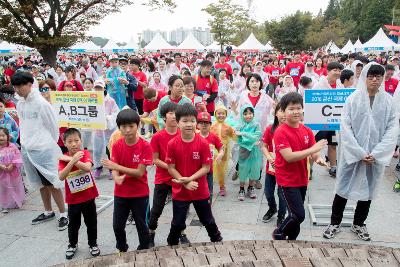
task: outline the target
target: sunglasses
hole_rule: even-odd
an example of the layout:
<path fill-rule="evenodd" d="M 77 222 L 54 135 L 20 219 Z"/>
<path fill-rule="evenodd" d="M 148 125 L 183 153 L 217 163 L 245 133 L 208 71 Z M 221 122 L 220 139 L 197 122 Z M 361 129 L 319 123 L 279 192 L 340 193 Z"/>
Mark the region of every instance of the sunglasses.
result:
<path fill-rule="evenodd" d="M 50 91 L 50 87 L 41 87 L 43 88 L 39 88 L 39 92 L 43 93 L 48 92 Z"/>
<path fill-rule="evenodd" d="M 199 121 L 198 124 L 211 124 L 211 122 L 203 121 Z"/>

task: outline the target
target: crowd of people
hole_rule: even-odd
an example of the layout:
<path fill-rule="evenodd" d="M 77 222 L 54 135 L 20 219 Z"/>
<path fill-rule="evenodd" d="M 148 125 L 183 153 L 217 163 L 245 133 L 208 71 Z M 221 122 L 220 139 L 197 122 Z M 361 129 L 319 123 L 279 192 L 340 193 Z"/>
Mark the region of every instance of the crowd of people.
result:
<path fill-rule="evenodd" d="M 332 205 L 331 224 L 323 231 L 323 237 L 331 239 L 339 232 L 344 210 L 348 199 L 358 201 L 351 230 L 361 239 L 367 242 L 370 238 L 365 222 L 380 179 L 392 157 L 398 157 L 398 136 L 399 58 L 399 53 L 333 55 L 320 50 L 316 52 L 224 53 L 193 53 L 160 52 L 129 55 L 81 54 L 58 54 L 56 67 L 45 61 L 39 55 L 1 57 L 0 120 L 0 205 L 2 214 L 23 206 L 27 189 L 23 184 L 29 182 L 31 188 L 40 190 L 44 211 L 32 220 L 32 224 L 42 223 L 56 218 L 52 205 L 52 197 L 59 209 L 58 230 L 68 229 L 69 244 L 66 253 L 66 259 L 72 259 L 77 251 L 78 237 L 82 214 L 87 228 L 89 250 L 92 256 L 101 255 L 97 240 L 97 219 L 95 199 L 100 195 L 95 182 L 105 173 L 115 183 L 114 194 L 113 228 L 118 252 L 122 253 L 128 250 L 125 228 L 127 224 L 136 224 L 139 242 L 138 250 L 153 247 L 159 219 L 166 204 L 172 198 L 173 216 L 167 242 L 168 246 L 191 242 L 185 233 L 185 220 L 191 203 L 213 243 L 223 240 L 212 212 L 212 201 L 215 191 L 221 197 L 235 193 L 240 201 L 257 198 L 256 190 L 263 189 L 261 179 L 265 178 L 264 191 L 268 204 L 268 210 L 261 220 L 267 224 L 277 214 L 276 228 L 271 237 L 276 240 L 296 240 L 305 216 L 304 201 L 315 163 L 326 168 L 330 176 L 336 178 L 335 196 Z M 50 96 L 50 91 L 103 91 L 106 117 L 106 130 L 79 129 L 59 127 Z M 356 88 L 344 104 L 339 131 L 313 131 L 304 124 L 303 97 L 306 89 L 339 89 Z M 156 165 L 152 206 L 150 210 L 147 167 Z M 234 167 L 232 180 L 240 179 L 238 192 L 227 192 L 225 185 L 232 162 Z M 392 186 L 395 192 L 400 191 L 400 179 Z M 326 156 L 320 155 L 326 145 Z M 214 181 L 219 185 L 218 191 L 214 189 Z M 400 162 L 395 169 L 400 172 Z M 89 152 L 90 143 L 94 149 Z"/>

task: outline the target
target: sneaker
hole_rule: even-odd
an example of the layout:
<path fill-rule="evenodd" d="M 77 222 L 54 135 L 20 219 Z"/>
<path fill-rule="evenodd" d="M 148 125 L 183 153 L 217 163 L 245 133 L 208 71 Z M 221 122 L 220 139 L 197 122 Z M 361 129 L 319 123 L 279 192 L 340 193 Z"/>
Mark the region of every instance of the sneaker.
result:
<path fill-rule="evenodd" d="M 396 171 L 400 172 L 400 162 L 396 165 L 395 169 Z"/>
<path fill-rule="evenodd" d="M 276 228 L 273 232 L 272 235 L 272 239 L 275 240 L 286 240 L 286 237 L 283 236 L 279 229 L 280 228 Z"/>
<path fill-rule="evenodd" d="M 149 248 L 151 248 L 155 247 L 154 239 L 155 237 L 155 233 L 149 233 L 149 240 L 150 238 L 149 244 Z"/>
<path fill-rule="evenodd" d="M 102 168 L 96 168 L 93 175 L 94 179 L 99 179 L 101 175 L 102 171 Z"/>
<path fill-rule="evenodd" d="M 181 244 L 189 244 L 190 242 L 190 241 L 187 237 L 187 235 L 183 233 L 183 235 L 182 233 L 179 239 L 180 243 Z"/>
<path fill-rule="evenodd" d="M 277 225 L 276 223 L 277 228 L 279 228 L 285 219 L 285 217 L 283 216 L 278 216 L 277 221 Z"/>
<path fill-rule="evenodd" d="M 244 190 L 240 190 L 239 192 L 238 199 L 240 201 L 244 201 L 245 197 L 245 191 Z"/>
<path fill-rule="evenodd" d="M 262 189 L 262 184 L 260 180 L 257 180 L 255 184 L 255 188 L 258 189 Z"/>
<path fill-rule="evenodd" d="M 354 225 L 354 223 L 351 227 L 351 231 L 355 233 L 360 239 L 365 241 L 369 241 L 371 240 L 367 228 L 365 224 L 362 226 Z"/>
<path fill-rule="evenodd" d="M 266 223 L 270 221 L 271 221 L 272 217 L 277 213 L 276 209 L 269 209 L 265 215 L 263 216 L 262 221 Z"/>
<path fill-rule="evenodd" d="M 247 196 L 252 199 L 256 199 L 257 197 L 257 193 L 256 195 L 255 188 L 252 186 L 248 188 L 247 192 Z"/>
<path fill-rule="evenodd" d="M 68 218 L 64 217 L 60 217 L 60 219 L 58 221 L 58 230 L 61 231 L 62 231 L 68 228 L 69 221 Z"/>
<path fill-rule="evenodd" d="M 238 173 L 236 170 L 232 176 L 232 181 L 234 181 L 238 179 Z"/>
<path fill-rule="evenodd" d="M 48 215 L 43 214 L 45 213 L 40 214 L 39 216 L 32 220 L 32 225 L 34 225 L 49 221 L 54 219 L 55 218 L 55 214 L 56 213 L 52 212 Z"/>
<path fill-rule="evenodd" d="M 397 151 L 395 151 L 393 155 L 393 158 L 398 158 L 399 156 L 399 152 Z"/>
<path fill-rule="evenodd" d="M 226 194 L 225 187 L 221 187 L 220 190 L 219 195 L 221 196 L 225 196 Z"/>
<path fill-rule="evenodd" d="M 75 256 L 77 249 L 78 246 L 76 244 L 76 247 L 73 247 L 70 245 L 69 244 L 65 254 L 66 255 L 66 259 L 70 260 L 71 259 Z"/>
<path fill-rule="evenodd" d="M 96 257 L 100 255 L 100 250 L 97 245 L 95 246 L 89 247 L 90 254 L 94 257 Z"/>
<path fill-rule="evenodd" d="M 130 212 L 127 220 L 126 225 L 132 224 L 133 226 L 134 224 L 133 214 L 134 213 Z"/>
<path fill-rule="evenodd" d="M 336 167 L 331 167 L 329 171 L 329 175 L 332 177 L 336 177 Z"/>
<path fill-rule="evenodd" d="M 398 192 L 400 192 L 400 181 L 398 180 L 397 179 L 393 187 L 393 191 L 397 193 Z"/>
<path fill-rule="evenodd" d="M 5 214 L 9 213 L 9 210 L 7 209 L 1 209 L 1 213 Z"/>
<path fill-rule="evenodd" d="M 330 224 L 323 233 L 323 237 L 327 239 L 331 239 L 332 238 L 338 233 L 341 231 L 340 226 L 341 225 L 334 225 Z"/>

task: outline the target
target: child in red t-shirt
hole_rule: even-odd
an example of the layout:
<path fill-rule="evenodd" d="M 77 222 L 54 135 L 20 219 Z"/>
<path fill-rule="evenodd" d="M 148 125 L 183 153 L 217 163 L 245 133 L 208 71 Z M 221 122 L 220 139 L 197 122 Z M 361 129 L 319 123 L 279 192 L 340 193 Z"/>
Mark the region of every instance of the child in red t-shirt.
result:
<path fill-rule="evenodd" d="M 274 137 L 275 151 L 276 149 L 275 169 L 276 181 L 282 191 L 284 197 L 289 211 L 289 215 L 279 227 L 275 229 L 272 235 L 274 240 L 295 240 L 300 232 L 300 225 L 304 220 L 305 216 L 304 203 L 308 182 L 308 174 L 307 165 L 308 157 L 311 156 L 314 162 L 322 166 L 327 166 L 326 162 L 322 159 L 319 152 L 323 147 L 327 145 L 327 141 L 324 139 L 316 143 L 311 129 L 300 123 L 303 116 L 303 99 L 299 93 L 291 92 L 282 97 L 280 104 L 286 120 L 275 132 Z"/>
<path fill-rule="evenodd" d="M 76 128 L 69 128 L 64 132 L 63 141 L 68 151 L 59 159 L 59 179 L 65 181 L 65 201 L 68 205 L 68 213 L 69 221 L 68 230 L 69 244 L 66 253 L 66 259 L 72 259 L 77 251 L 78 238 L 78 234 L 81 223 L 81 215 L 83 215 L 87 229 L 89 250 L 93 257 L 100 255 L 100 251 L 97 245 L 97 215 L 95 199 L 99 195 L 93 178 L 91 173 L 91 169 L 93 164 L 89 152 L 81 149 L 82 145 L 81 134 Z"/>
<path fill-rule="evenodd" d="M 220 163 L 224 155 L 224 147 L 220 139 L 216 134 L 210 133 L 211 125 L 211 115 L 207 112 L 200 112 L 197 116 L 197 126 L 200 131 L 200 135 L 208 141 L 212 158 L 214 158 L 214 149 L 218 150 L 218 154 L 215 159 L 216 163 Z M 207 173 L 207 178 L 208 186 L 210 194 L 210 203 L 212 203 L 213 191 L 213 167 L 211 164 L 209 173 Z"/>
<path fill-rule="evenodd" d="M 213 217 L 209 200 L 210 194 L 208 188 L 206 176 L 210 169 L 212 163 L 212 159 L 208 142 L 199 135 L 195 133 L 196 125 L 197 112 L 195 108 L 192 104 L 187 103 L 178 106 L 175 115 L 180 130 L 180 134 L 168 143 L 166 161 L 170 175 L 173 177 L 172 182 L 173 216 L 170 232 L 167 239 L 168 245 L 178 245 L 182 230 L 186 228 L 185 222 L 190 204 L 193 204 L 200 221 L 205 227 L 212 242 L 218 242 L 223 240 Z"/>
<path fill-rule="evenodd" d="M 266 172 L 264 192 L 268 203 L 269 209 L 265 215 L 263 216 L 262 221 L 266 223 L 270 221 L 278 211 L 277 226 L 278 228 L 283 221 L 285 216 L 286 210 L 286 204 L 280 188 L 278 188 L 279 207 L 279 211 L 277 209 L 275 198 L 276 176 L 275 178 L 275 149 L 273 140 L 275 131 L 285 120 L 284 114 L 280 107 L 280 103 L 278 103 L 275 108 L 275 114 L 274 123 L 266 128 L 262 138 L 263 144 L 262 151 L 267 160 L 266 168 Z"/>
<path fill-rule="evenodd" d="M 149 232 L 147 224 L 147 217 L 149 206 L 149 191 L 146 167 L 152 164 L 152 151 L 149 143 L 137 135 L 140 118 L 136 111 L 130 109 L 126 109 L 119 112 L 116 119 L 116 123 L 123 137 L 114 143 L 112 149 L 111 160 L 103 159 L 101 164 L 112 171 L 112 176 L 115 182 L 114 197 L 113 227 L 116 238 L 116 247 L 120 252 L 126 252 L 129 247 L 127 243 L 125 228 L 130 211 L 132 211 L 133 218 L 135 222 L 139 240 L 138 250 L 149 249 Z"/>

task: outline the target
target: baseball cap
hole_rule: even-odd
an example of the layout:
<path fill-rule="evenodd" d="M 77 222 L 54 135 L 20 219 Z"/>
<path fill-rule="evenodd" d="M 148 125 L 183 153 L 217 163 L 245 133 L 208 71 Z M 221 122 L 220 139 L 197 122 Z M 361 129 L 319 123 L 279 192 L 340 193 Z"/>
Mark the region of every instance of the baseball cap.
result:
<path fill-rule="evenodd" d="M 100 87 L 105 88 L 105 84 L 104 80 L 100 79 L 96 80 L 94 83 L 94 87 Z"/>
<path fill-rule="evenodd" d="M 207 112 L 201 112 L 199 113 L 198 113 L 197 117 L 197 121 L 200 122 L 200 121 L 205 122 L 211 122 L 211 117 L 209 113 Z"/>

